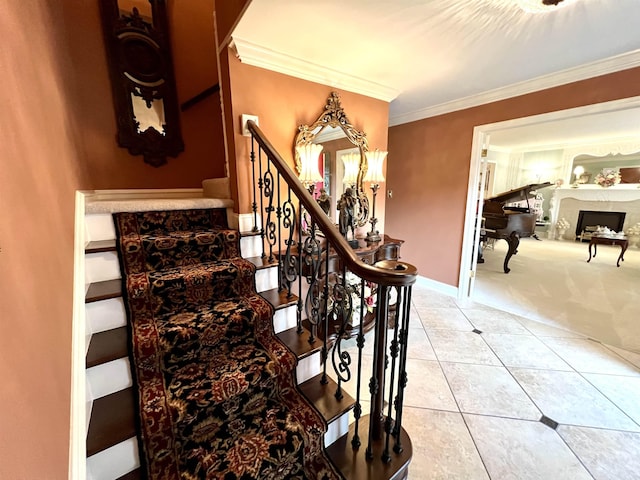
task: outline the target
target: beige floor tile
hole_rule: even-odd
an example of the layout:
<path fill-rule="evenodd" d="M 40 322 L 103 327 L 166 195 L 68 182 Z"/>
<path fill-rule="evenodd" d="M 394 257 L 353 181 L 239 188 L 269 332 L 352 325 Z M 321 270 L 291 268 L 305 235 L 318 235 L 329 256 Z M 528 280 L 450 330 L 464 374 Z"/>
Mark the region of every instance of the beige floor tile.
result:
<path fill-rule="evenodd" d="M 410 359 L 436 360 L 436 356 L 426 333 L 423 329 L 417 330 L 409 330 L 408 347 L 408 352 L 407 357 Z M 391 337 L 388 341 L 392 341 Z"/>
<path fill-rule="evenodd" d="M 523 335 L 492 333 L 483 333 L 482 336 L 487 343 L 503 363 L 507 366 L 542 369 L 560 370 L 571 371 L 573 369 L 540 340 L 534 336 L 530 335 Z"/>
<path fill-rule="evenodd" d="M 588 480 L 592 478 L 579 461 L 554 430 L 538 422 L 476 415 L 464 414 L 465 419 L 489 474 L 492 479 L 507 480 Z"/>
<path fill-rule="evenodd" d="M 607 349 L 611 350 L 616 353 L 620 356 L 640 369 L 640 354 L 627 350 L 613 346 L 609 345 L 604 345 Z"/>
<path fill-rule="evenodd" d="M 471 332 L 465 332 L 449 330 L 433 330 L 427 331 L 427 333 L 439 361 L 457 362 L 490 365 L 501 365 L 499 360 L 481 337 L 481 335 Z"/>
<path fill-rule="evenodd" d="M 504 333 L 530 335 L 531 333 L 517 320 L 516 316 L 509 313 L 493 309 L 463 309 L 462 311 L 474 327 L 483 332 L 496 333 Z"/>
<path fill-rule="evenodd" d="M 452 308 L 456 306 L 455 298 L 438 292 L 435 292 L 426 288 L 416 286 L 412 292 L 412 303 L 418 308 L 422 307 L 425 308 Z"/>
<path fill-rule="evenodd" d="M 636 422 L 640 426 L 640 378 L 636 377 L 596 374 L 584 374 L 582 375 L 610 400 Z"/>
<path fill-rule="evenodd" d="M 519 316 L 519 322 L 533 334 L 539 337 L 577 338 L 585 338 L 585 336 L 579 333 L 547 324 L 537 320 L 527 319 Z"/>
<path fill-rule="evenodd" d="M 624 375 L 636 375 L 640 376 L 640 370 L 632 364 L 599 343 L 586 339 L 547 338 L 543 338 L 542 341 L 578 372 L 593 373 L 615 374 Z"/>
<path fill-rule="evenodd" d="M 548 417 L 561 424 L 565 424 L 635 431 L 640 431 L 638 425 L 634 422 L 579 374 L 574 372 L 568 372 L 524 369 L 513 367 L 508 367 L 513 375 L 541 412 Z"/>
<path fill-rule="evenodd" d="M 457 307 L 453 308 L 426 308 L 422 307 L 416 309 L 422 324 L 426 330 L 437 329 L 442 329 L 466 331 L 472 331 L 474 327 Z"/>
<path fill-rule="evenodd" d="M 505 367 L 443 362 L 441 365 L 461 412 L 534 420 L 539 420 L 541 416 L 540 412 Z"/>
<path fill-rule="evenodd" d="M 640 433 L 624 432 L 562 425 L 558 429 L 558 433 L 580 459 L 596 480 L 640 480 Z"/>
<path fill-rule="evenodd" d="M 458 411 L 458 408 L 441 368 L 438 362 L 423 360 L 411 360 L 407 366 L 408 383 L 405 393 L 405 406 L 428 408 L 437 410 Z"/>
<path fill-rule="evenodd" d="M 403 424 L 411 438 L 413 449 L 413 456 L 409 469 L 409 480 L 488 480 L 489 478 L 472 439 L 461 415 L 456 413 L 414 408 L 405 408 L 403 415 Z"/>

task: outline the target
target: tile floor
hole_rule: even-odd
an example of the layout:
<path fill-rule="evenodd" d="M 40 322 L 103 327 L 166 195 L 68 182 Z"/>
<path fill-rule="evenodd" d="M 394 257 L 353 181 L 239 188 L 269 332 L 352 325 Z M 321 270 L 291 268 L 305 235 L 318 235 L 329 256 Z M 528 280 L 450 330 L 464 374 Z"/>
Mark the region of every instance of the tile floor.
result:
<path fill-rule="evenodd" d="M 640 479 L 640 355 L 602 344 L 571 332 L 478 304 L 458 306 L 455 299 L 416 285 L 414 289 L 409 350 L 408 379 L 403 425 L 412 439 L 414 455 L 408 476 L 412 480 L 442 479 L 545 480 L 625 480 Z"/>

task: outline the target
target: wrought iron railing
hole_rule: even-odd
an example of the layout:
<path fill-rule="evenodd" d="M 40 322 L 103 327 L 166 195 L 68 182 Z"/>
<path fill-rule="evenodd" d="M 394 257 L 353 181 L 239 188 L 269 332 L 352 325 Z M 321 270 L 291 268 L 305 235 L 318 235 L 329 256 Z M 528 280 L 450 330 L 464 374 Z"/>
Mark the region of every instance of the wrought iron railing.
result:
<path fill-rule="evenodd" d="M 297 325 L 299 334 L 308 334 L 309 343 L 322 342 L 323 369 L 320 382 L 327 384 L 329 375 L 338 383 L 334 395 L 340 401 L 343 397 L 343 388 L 347 382 L 355 382 L 356 397 L 353 412 L 355 420 L 350 441 L 355 452 L 366 442 L 364 453 L 367 461 L 392 462 L 394 456 L 403 452 L 402 417 L 403 403 L 407 379 L 406 369 L 411 293 L 417 274 L 415 266 L 395 260 L 383 260 L 371 265 L 363 262 L 311 195 L 254 122 L 248 121 L 248 128 L 252 136 L 250 158 L 253 182 L 250 188 L 252 195 L 253 230 L 262 236 L 262 258 L 278 266 L 279 289 L 298 296 Z M 363 355 L 372 348 L 372 371 L 363 371 Z M 369 383 L 369 398 L 361 398 L 360 391 L 364 381 Z M 363 421 L 363 401 L 370 403 L 368 422 Z M 365 335 L 365 322 L 372 327 L 373 335 Z"/>

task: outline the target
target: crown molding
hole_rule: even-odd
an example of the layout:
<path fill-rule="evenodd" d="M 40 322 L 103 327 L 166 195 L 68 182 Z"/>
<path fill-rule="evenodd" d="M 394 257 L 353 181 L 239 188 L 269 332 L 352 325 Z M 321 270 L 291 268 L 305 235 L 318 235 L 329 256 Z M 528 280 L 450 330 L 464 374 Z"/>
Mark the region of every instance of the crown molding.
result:
<path fill-rule="evenodd" d="M 268 49 L 237 37 L 233 37 L 232 44 L 240 61 L 245 64 L 262 68 L 298 78 L 306 80 L 389 102 L 398 96 L 399 90 L 318 65 L 308 61 Z"/>
<path fill-rule="evenodd" d="M 570 83 L 595 77 L 640 66 L 640 49 L 618 55 L 554 73 L 532 79 L 456 100 L 390 117 L 389 126 L 394 126 L 482 105 Z"/>

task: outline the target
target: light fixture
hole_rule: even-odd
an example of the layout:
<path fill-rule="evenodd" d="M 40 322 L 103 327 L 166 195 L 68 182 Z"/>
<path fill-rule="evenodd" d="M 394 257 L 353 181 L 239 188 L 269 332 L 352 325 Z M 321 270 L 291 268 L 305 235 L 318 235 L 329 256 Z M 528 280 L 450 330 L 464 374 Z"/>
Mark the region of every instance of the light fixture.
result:
<path fill-rule="evenodd" d="M 574 176 L 574 183 L 572 184 L 572 188 L 578 188 L 579 183 L 579 179 L 585 172 L 585 170 L 583 166 L 578 165 L 574 168 L 573 172 Z"/>
<path fill-rule="evenodd" d="M 351 186 L 356 184 L 360 166 L 360 153 L 349 153 L 341 156 L 344 166 L 343 185 Z"/>
<path fill-rule="evenodd" d="M 299 157 L 301 166 L 299 175 L 299 179 L 312 195 L 314 191 L 316 183 L 323 182 L 323 178 L 319 172 L 318 167 L 318 162 L 319 156 L 323 149 L 323 145 L 311 143 L 307 143 L 295 147 Z"/>
<path fill-rule="evenodd" d="M 375 211 L 377 191 L 380 183 L 385 181 L 383 173 L 383 162 L 388 152 L 376 149 L 375 151 L 368 151 L 365 153 L 368 165 L 366 174 L 363 181 L 371 183 L 371 187 L 373 194 L 372 205 L 372 215 L 370 219 L 371 227 L 371 231 L 367 233 L 366 242 L 378 242 L 382 239 L 375 227 L 378 220 L 375 216 Z"/>
<path fill-rule="evenodd" d="M 523 10 L 529 13 L 543 13 L 555 11 L 561 8 L 569 5 L 576 2 L 578 0 L 517 0 L 518 6 Z"/>

